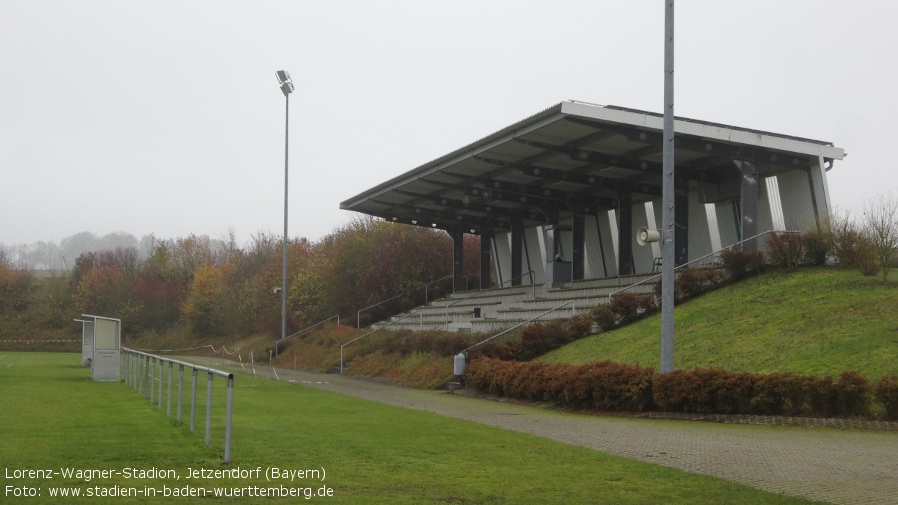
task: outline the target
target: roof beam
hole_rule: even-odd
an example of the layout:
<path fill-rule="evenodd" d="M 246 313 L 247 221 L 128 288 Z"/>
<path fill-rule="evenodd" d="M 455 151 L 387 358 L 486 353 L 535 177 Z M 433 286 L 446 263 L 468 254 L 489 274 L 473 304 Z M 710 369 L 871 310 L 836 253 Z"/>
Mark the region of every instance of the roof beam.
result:
<path fill-rule="evenodd" d="M 483 187 L 471 186 L 471 190 L 479 190 L 479 194 L 474 195 L 484 198 L 500 198 L 496 195 L 507 194 L 514 195 L 521 204 L 539 205 L 539 202 L 555 202 L 567 205 L 568 204 L 591 207 L 617 208 L 617 197 L 605 197 L 597 195 L 590 191 L 582 191 L 578 192 L 562 191 L 544 187 L 520 183 L 508 182 L 476 177 L 467 177 L 469 183 L 482 185 Z M 550 204 L 543 204 L 544 207 Z"/>
<path fill-rule="evenodd" d="M 474 230 L 478 232 L 490 228 L 507 228 L 509 224 L 508 220 L 496 219 L 489 216 L 474 216 L 467 214 L 437 210 L 402 204 L 392 205 L 388 211 L 382 211 L 376 214 L 387 221 L 400 222 L 422 226 L 447 230 L 458 230 L 468 232 Z"/>
<path fill-rule="evenodd" d="M 608 154 L 584 149 L 561 146 L 518 138 L 514 139 L 524 144 L 565 155 L 572 159 L 609 166 L 654 173 L 661 174 L 661 163 L 641 160 L 624 156 Z"/>
<path fill-rule="evenodd" d="M 682 134 L 676 134 L 676 146 L 678 150 L 683 150 L 702 153 L 709 156 L 723 157 L 734 160 L 741 160 L 793 169 L 809 167 L 810 163 L 807 157 L 784 153 L 772 153 L 767 149 L 743 145 L 735 145 L 719 141 Z M 609 131 L 623 136 L 631 140 L 659 146 L 663 146 L 663 137 L 662 133 L 629 126 L 616 125 L 607 123 L 600 123 L 576 117 L 566 116 L 564 120 L 603 131 Z"/>
<path fill-rule="evenodd" d="M 409 196 L 416 196 L 415 200 L 401 205 L 403 207 L 415 207 L 416 214 L 430 212 L 434 209 L 423 208 L 417 203 L 425 202 L 431 205 L 454 209 L 461 212 L 474 212 L 489 215 L 500 210 L 502 215 L 506 215 L 518 219 L 532 219 L 532 213 L 518 209 L 503 207 L 497 207 L 484 203 L 471 201 L 466 195 L 463 199 L 455 199 L 442 196 L 425 197 L 418 195 L 413 195 L 407 192 L 402 192 Z M 479 219 L 484 216 L 478 216 Z"/>
<path fill-rule="evenodd" d="M 481 161 L 513 169 L 528 175 L 561 182 L 570 182 L 611 189 L 616 193 L 625 192 L 638 192 L 661 195 L 661 187 L 648 184 L 634 184 L 621 179 L 617 179 L 599 176 L 573 171 L 567 171 L 518 163 L 512 163 L 499 160 L 477 157 Z"/>

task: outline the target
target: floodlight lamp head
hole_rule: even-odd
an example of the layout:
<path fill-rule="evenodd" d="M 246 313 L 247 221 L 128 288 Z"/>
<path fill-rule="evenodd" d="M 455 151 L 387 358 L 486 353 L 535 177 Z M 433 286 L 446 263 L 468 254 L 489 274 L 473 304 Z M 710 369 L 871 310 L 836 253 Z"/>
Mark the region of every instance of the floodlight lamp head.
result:
<path fill-rule="evenodd" d="M 289 73 L 284 70 L 276 70 L 276 76 L 280 85 L 280 87 L 285 96 L 286 96 L 293 92 L 295 88 Z"/>

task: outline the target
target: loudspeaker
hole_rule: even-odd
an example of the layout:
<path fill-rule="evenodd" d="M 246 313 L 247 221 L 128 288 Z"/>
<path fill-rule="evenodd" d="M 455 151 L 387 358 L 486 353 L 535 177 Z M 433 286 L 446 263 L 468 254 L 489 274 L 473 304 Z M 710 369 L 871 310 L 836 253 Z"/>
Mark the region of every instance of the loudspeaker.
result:
<path fill-rule="evenodd" d="M 660 235 L 659 231 L 655 230 L 649 230 L 644 227 L 640 227 L 637 231 L 637 241 L 638 245 L 643 246 L 660 240 Z"/>

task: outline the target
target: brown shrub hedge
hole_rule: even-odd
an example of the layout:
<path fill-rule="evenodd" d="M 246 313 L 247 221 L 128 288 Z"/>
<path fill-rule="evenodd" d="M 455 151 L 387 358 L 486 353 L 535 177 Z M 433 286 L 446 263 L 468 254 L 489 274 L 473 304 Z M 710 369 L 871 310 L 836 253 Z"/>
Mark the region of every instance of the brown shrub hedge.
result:
<path fill-rule="evenodd" d="M 865 377 L 854 371 L 846 371 L 836 378 L 786 373 L 761 374 L 729 371 L 718 368 L 697 368 L 693 370 L 679 370 L 666 374 L 656 373 L 652 368 L 614 363 L 609 361 L 579 365 L 510 361 L 480 356 L 469 364 L 464 375 L 469 387 L 494 394 L 529 400 L 550 401 L 567 408 L 636 412 L 653 410 L 658 411 L 711 414 L 793 415 L 817 417 L 869 416 L 873 399 L 883 405 L 889 419 L 898 419 L 898 376 L 886 376 L 874 385 Z"/>
<path fill-rule="evenodd" d="M 520 338 L 504 342 L 497 342 L 493 341 L 479 346 L 470 351 L 470 358 L 486 357 L 518 361 L 527 361 L 582 338 L 588 335 L 592 329 L 593 317 L 589 312 L 569 318 L 552 320 L 547 322 L 535 322 L 526 326 L 522 329 Z"/>

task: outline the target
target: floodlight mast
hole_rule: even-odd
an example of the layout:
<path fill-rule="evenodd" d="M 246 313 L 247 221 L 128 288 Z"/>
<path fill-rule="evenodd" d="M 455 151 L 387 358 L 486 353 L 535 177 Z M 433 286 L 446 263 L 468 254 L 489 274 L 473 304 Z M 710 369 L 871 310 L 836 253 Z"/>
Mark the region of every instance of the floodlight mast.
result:
<path fill-rule="evenodd" d="M 661 249 L 662 254 L 661 335 L 661 373 L 668 373 L 674 371 L 674 291 L 675 269 L 675 207 L 674 116 L 674 0 L 665 0 L 664 67 L 663 153 L 662 164 L 662 206 Z"/>
<path fill-rule="evenodd" d="M 281 340 L 286 339 L 287 301 L 287 263 L 288 241 L 288 162 L 289 140 L 289 96 L 294 90 L 294 85 L 288 72 L 284 70 L 279 70 L 275 73 L 285 98 L 285 166 L 284 171 L 285 175 L 284 190 L 284 227 L 282 251 L 282 285 L 281 289 L 282 301 L 282 325 Z M 275 355 L 277 352 L 277 345 L 275 345 Z"/>

